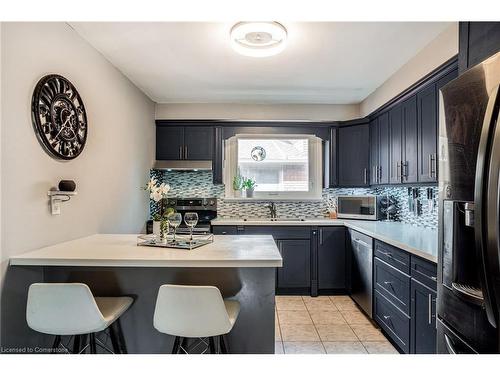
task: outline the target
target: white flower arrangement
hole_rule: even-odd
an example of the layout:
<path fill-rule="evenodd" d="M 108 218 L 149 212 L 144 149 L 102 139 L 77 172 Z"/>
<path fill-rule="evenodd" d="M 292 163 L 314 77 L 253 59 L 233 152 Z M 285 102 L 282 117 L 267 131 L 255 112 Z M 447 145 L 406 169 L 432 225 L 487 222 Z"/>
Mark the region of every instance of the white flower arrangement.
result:
<path fill-rule="evenodd" d="M 165 183 L 158 184 L 157 180 L 155 178 L 151 178 L 144 189 L 150 193 L 150 198 L 156 202 L 157 202 L 161 201 L 164 197 L 165 199 L 170 189 L 170 185 L 169 185 Z"/>

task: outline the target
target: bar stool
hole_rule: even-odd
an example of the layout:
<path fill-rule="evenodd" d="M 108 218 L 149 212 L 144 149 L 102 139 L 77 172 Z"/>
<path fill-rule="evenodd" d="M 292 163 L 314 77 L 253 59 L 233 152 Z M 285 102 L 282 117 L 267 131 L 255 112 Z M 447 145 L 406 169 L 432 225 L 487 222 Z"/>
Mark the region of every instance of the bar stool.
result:
<path fill-rule="evenodd" d="M 240 310 L 240 305 L 238 301 L 230 300 L 224 300 L 218 288 L 213 286 L 197 286 L 163 285 L 159 288 L 154 315 L 154 326 L 159 332 L 175 336 L 172 354 L 184 353 L 188 354 L 190 350 L 195 348 L 202 342 L 208 347 L 202 352 L 205 353 L 209 349 L 212 354 L 219 353 L 226 354 L 228 351 L 224 336 L 232 330 Z M 199 338 L 198 342 L 187 347 L 188 339 Z M 216 349 L 214 337 L 218 342 L 220 350 Z M 208 345 L 204 339 L 208 337 Z"/>
<path fill-rule="evenodd" d="M 111 353 L 127 353 L 126 347 L 119 319 L 132 304 L 134 300 L 129 296 L 113 297 L 94 297 L 86 284 L 80 283 L 35 283 L 29 286 L 26 314 L 27 323 L 30 328 L 39 332 L 55 336 L 53 347 L 54 351 L 61 346 L 69 353 L 70 352 L 61 342 L 61 336 L 74 336 L 73 343 L 73 353 L 84 353 L 89 346 L 91 354 L 95 354 L 98 346 Z M 96 333 L 105 331 L 107 328 L 113 348 L 112 352 L 100 339 L 96 337 Z"/>

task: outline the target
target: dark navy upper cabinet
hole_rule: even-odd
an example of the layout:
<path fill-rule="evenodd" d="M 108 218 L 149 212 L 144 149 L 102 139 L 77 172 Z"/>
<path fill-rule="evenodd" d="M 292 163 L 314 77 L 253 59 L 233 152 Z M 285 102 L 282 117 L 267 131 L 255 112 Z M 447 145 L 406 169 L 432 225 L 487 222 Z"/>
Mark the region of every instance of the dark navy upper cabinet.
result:
<path fill-rule="evenodd" d="M 459 69 L 461 73 L 491 56 L 500 50 L 500 22 L 459 22 Z"/>
<path fill-rule="evenodd" d="M 156 160 L 183 160 L 184 144 L 184 127 L 172 126 L 156 126 Z"/>
<path fill-rule="evenodd" d="M 343 127 L 338 128 L 338 180 L 340 186 L 349 187 L 359 187 L 368 186 L 370 181 L 369 171 L 370 167 L 369 163 L 370 155 L 370 144 L 369 123 Z"/>
<path fill-rule="evenodd" d="M 370 184 L 375 185 L 379 183 L 379 168 L 380 164 L 379 159 L 379 143 L 380 145 L 379 134 L 378 119 L 376 118 L 371 120 L 369 124 L 370 130 Z"/>
<path fill-rule="evenodd" d="M 329 289 L 344 290 L 346 287 L 346 262 L 345 227 L 338 227 L 328 226 L 328 227 L 318 227 L 318 273 L 319 289 Z"/>
<path fill-rule="evenodd" d="M 436 292 L 433 290 L 413 279 L 411 281 L 411 336 L 410 349 L 411 353 L 420 354 L 436 354 Z"/>
<path fill-rule="evenodd" d="M 379 145 L 378 149 L 379 153 L 379 159 L 378 182 L 380 184 L 389 184 L 389 176 L 390 154 L 389 121 L 389 116 L 388 111 L 378 116 L 378 125 Z"/>
<path fill-rule="evenodd" d="M 419 144 L 419 165 L 418 178 L 419 182 L 437 182 L 437 134 L 438 130 L 437 115 L 437 99 L 436 84 L 431 84 L 425 89 L 418 93 L 417 97 L 418 109 L 418 122 Z"/>
<path fill-rule="evenodd" d="M 417 121 L 417 99 L 415 94 L 402 104 L 403 116 L 402 163 L 401 169 L 402 181 L 404 183 L 410 183 L 417 182 L 418 148 Z"/>
<path fill-rule="evenodd" d="M 402 145 L 403 123 L 403 112 L 402 105 L 397 105 L 389 111 L 389 137 L 390 141 L 389 145 L 390 157 L 389 182 L 395 184 L 401 183 L 402 179 L 401 175 L 402 167 Z"/>
<path fill-rule="evenodd" d="M 156 130 L 156 160 L 213 160 L 214 134 L 214 129 L 210 126 L 189 126 L 157 125 Z"/>

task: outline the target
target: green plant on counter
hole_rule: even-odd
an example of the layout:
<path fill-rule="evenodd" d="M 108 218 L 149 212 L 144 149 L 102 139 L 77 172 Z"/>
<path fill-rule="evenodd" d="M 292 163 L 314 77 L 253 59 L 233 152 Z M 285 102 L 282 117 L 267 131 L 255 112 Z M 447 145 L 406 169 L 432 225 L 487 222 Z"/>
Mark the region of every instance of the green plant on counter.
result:
<path fill-rule="evenodd" d="M 244 178 L 243 176 L 243 185 L 242 189 L 248 190 L 252 190 L 257 186 L 256 181 L 251 178 Z"/>
<path fill-rule="evenodd" d="M 240 173 L 240 171 L 239 168 L 237 173 L 233 178 L 233 190 L 238 191 L 243 190 L 243 184 L 245 179 Z"/>

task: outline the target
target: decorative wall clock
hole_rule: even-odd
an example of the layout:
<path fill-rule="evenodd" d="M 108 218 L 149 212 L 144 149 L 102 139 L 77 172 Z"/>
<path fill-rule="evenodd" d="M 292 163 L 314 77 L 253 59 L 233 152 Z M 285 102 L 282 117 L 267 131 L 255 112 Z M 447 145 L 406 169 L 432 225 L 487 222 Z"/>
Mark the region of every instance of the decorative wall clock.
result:
<path fill-rule="evenodd" d="M 32 99 L 32 122 L 38 139 L 46 151 L 53 157 L 58 159 L 69 160 L 76 158 L 82 151 L 86 143 L 88 128 L 86 113 L 83 102 L 78 92 L 71 82 L 59 75 L 52 74 L 45 76 L 39 80 L 35 88 Z"/>

